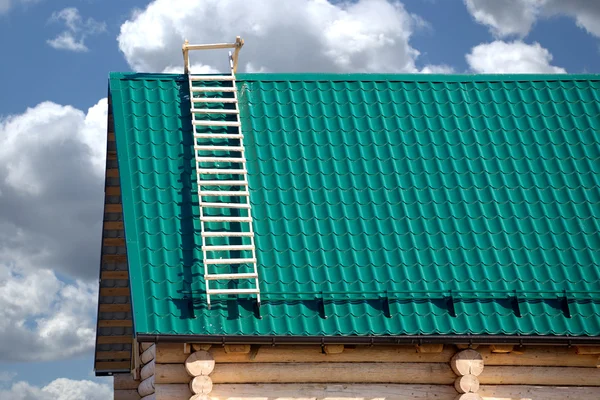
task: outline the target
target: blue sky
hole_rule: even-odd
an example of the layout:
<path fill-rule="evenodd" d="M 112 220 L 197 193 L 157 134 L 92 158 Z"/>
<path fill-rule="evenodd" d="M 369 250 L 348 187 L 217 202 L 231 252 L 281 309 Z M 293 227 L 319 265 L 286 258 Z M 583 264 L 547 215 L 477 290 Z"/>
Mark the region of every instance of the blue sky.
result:
<path fill-rule="evenodd" d="M 109 389 L 105 380 L 93 378 L 93 354 L 102 196 L 107 84 L 109 71 L 181 72 L 181 44 L 186 37 L 196 43 L 225 42 L 240 34 L 247 41 L 241 54 L 240 71 L 258 72 L 319 71 L 327 72 L 482 73 L 600 73 L 600 2 L 545 0 L 358 0 L 350 2 L 256 0 L 257 8 L 241 0 L 136 1 L 58 0 L 0 0 L 1 92 L 0 101 L 0 397 L 27 400 L 46 393 L 63 400 L 73 386 L 92 399 L 105 399 Z M 195 55 L 193 70 L 200 72 L 215 72 L 224 62 L 224 53 Z M 57 381 L 60 377 L 72 380 L 66 386 Z"/>

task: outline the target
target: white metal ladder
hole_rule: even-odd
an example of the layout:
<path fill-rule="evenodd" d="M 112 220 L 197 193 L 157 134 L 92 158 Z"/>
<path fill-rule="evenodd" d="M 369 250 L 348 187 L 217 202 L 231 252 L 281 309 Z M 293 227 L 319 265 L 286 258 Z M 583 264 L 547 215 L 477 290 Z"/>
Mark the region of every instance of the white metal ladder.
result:
<path fill-rule="evenodd" d="M 237 36 L 235 44 L 189 45 L 187 40 L 183 46 L 185 71 L 188 75 L 194 144 L 194 150 L 200 210 L 200 222 L 205 283 L 208 307 L 211 307 L 211 295 L 254 294 L 260 307 L 260 294 L 256 255 L 243 135 L 241 128 L 235 75 L 237 68 L 237 59 L 244 40 Z M 230 74 L 218 75 L 192 75 L 189 70 L 188 50 L 217 49 L 221 48 L 235 48 L 234 53 L 229 53 Z M 243 280 L 250 283 L 249 288 L 211 288 L 210 283 L 217 280 L 230 282 Z M 232 252 L 239 252 L 240 256 L 223 258 L 216 255 L 226 252 L 229 256 Z M 215 230 L 215 225 L 221 223 L 230 223 L 226 230 Z M 228 267 L 230 271 L 225 273 L 212 273 L 216 269 Z M 211 240 L 220 239 L 225 240 L 228 244 L 211 244 Z M 229 272 L 234 268 L 243 268 L 245 266 L 246 272 Z M 221 115 L 221 120 L 210 119 L 216 115 Z M 222 127 L 218 133 L 212 132 L 215 127 Z M 224 197 L 230 198 L 228 202 L 218 201 Z M 231 244 L 233 240 L 241 243 Z M 216 138 L 219 144 L 214 144 Z M 245 213 L 246 215 L 232 215 Z"/>

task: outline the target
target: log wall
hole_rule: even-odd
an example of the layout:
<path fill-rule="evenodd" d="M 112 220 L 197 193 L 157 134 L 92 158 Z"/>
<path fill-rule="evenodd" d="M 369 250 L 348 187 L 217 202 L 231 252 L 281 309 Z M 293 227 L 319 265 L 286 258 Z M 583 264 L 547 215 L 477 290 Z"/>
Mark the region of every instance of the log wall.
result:
<path fill-rule="evenodd" d="M 402 400 L 407 399 L 468 400 L 600 400 L 600 370 L 598 360 L 600 349 L 539 346 L 514 347 L 506 346 L 481 346 L 476 349 L 461 349 L 455 346 L 335 346 L 212 346 L 196 344 L 160 344 L 140 344 L 142 365 L 138 390 L 144 400 L 183 400 L 194 399 L 230 400 L 325 399 Z"/>

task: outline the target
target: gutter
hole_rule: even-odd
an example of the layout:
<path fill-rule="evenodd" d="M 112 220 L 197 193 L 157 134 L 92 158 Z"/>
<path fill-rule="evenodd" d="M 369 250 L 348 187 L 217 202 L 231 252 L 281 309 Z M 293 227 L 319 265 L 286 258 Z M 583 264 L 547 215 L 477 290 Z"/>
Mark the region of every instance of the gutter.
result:
<path fill-rule="evenodd" d="M 532 335 L 412 335 L 390 336 L 275 336 L 193 335 L 163 335 L 141 334 L 137 333 L 137 342 L 172 343 L 183 343 L 228 344 L 265 344 L 272 345 L 291 344 L 298 345 L 313 344 L 376 345 L 396 345 L 409 344 L 413 345 L 428 344 L 480 344 L 551 345 L 600 345 L 600 336 L 554 336 Z"/>

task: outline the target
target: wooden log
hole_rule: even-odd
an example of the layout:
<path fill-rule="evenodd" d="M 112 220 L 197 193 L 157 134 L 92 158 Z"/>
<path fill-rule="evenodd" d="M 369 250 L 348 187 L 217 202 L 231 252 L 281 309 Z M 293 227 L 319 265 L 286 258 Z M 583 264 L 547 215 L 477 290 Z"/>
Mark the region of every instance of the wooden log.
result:
<path fill-rule="evenodd" d="M 114 390 L 114 400 L 138 400 L 140 399 L 140 395 L 138 394 L 137 390 L 133 389 L 133 390 L 129 389 L 131 390 Z"/>
<path fill-rule="evenodd" d="M 492 385 L 481 385 L 478 394 L 480 394 L 484 400 L 596 400 L 600 399 L 600 387 L 568 387 L 546 386 L 514 385 L 502 385 L 498 386 Z"/>
<path fill-rule="evenodd" d="M 213 372 L 215 366 L 215 362 L 213 356 L 209 353 L 205 351 L 198 351 L 193 353 L 186 359 L 185 364 L 185 369 L 190 376 L 195 376 L 208 375 Z"/>
<path fill-rule="evenodd" d="M 141 353 L 140 359 L 143 364 L 146 364 L 155 359 L 155 354 L 156 346 L 153 344 Z"/>
<path fill-rule="evenodd" d="M 245 345 L 226 345 L 225 344 L 224 349 L 226 353 L 239 353 L 246 354 L 250 353 L 251 346 L 248 344 Z"/>
<path fill-rule="evenodd" d="M 407 363 L 403 364 L 391 363 L 301 363 L 296 364 L 288 363 L 259 363 L 221 364 L 217 362 L 211 376 L 213 383 L 299 383 L 303 382 L 320 383 L 353 383 L 357 382 L 374 383 L 392 383 L 453 384 L 456 377 L 448 365 L 444 363 Z"/>
<path fill-rule="evenodd" d="M 464 393 L 466 394 L 461 394 L 456 397 L 455 400 L 482 400 L 482 398 L 479 394 L 475 393 Z"/>
<path fill-rule="evenodd" d="M 154 343 L 150 342 L 142 342 L 139 347 L 141 352 L 143 352 L 150 348 L 151 346 L 155 345 Z"/>
<path fill-rule="evenodd" d="M 145 396 L 140 399 L 141 400 L 156 400 L 156 395 L 154 394 L 150 394 L 152 395 Z"/>
<path fill-rule="evenodd" d="M 155 364 L 155 369 L 154 373 L 155 377 L 155 384 L 175 384 L 180 383 L 189 384 L 192 378 L 187 372 L 183 364 Z"/>
<path fill-rule="evenodd" d="M 209 400 L 212 398 L 208 395 L 204 394 L 195 394 L 188 400 Z"/>
<path fill-rule="evenodd" d="M 417 345 L 415 350 L 419 353 L 440 353 L 443 351 L 444 345 L 442 344 L 425 344 L 421 345 Z"/>
<path fill-rule="evenodd" d="M 456 396 L 456 390 L 450 385 L 422 385 L 374 384 L 325 384 L 301 383 L 299 384 L 214 384 L 213 390 L 209 395 L 210 400 L 225 400 L 229 399 L 244 400 L 292 400 L 296 399 L 301 400 L 377 400 L 453 400 Z"/>
<path fill-rule="evenodd" d="M 138 393 L 142 396 L 146 396 L 154 393 L 155 391 L 155 380 L 154 376 L 151 376 L 146 379 L 140 382 L 138 389 Z"/>
<path fill-rule="evenodd" d="M 481 385 L 490 384 L 496 385 L 500 384 L 513 385 L 540 385 L 563 386 L 594 386 L 600 384 L 600 369 L 596 368 L 577 368 L 555 367 L 534 367 L 512 366 L 487 366 L 479 378 Z"/>
<path fill-rule="evenodd" d="M 458 393 L 474 393 L 478 391 L 479 387 L 479 381 L 477 377 L 473 375 L 468 374 L 468 375 L 461 376 L 456 379 L 454 385 Z"/>
<path fill-rule="evenodd" d="M 155 383 L 155 392 L 156 400 L 188 400 L 192 395 L 188 384 L 163 384 Z"/>
<path fill-rule="evenodd" d="M 226 353 L 222 347 L 213 346 L 210 350 L 217 364 L 224 363 L 238 363 L 249 362 L 258 363 L 271 362 L 287 363 L 322 362 L 436 362 L 447 363 L 456 352 L 449 347 L 440 353 L 416 353 L 414 346 L 378 346 L 374 347 L 364 346 L 358 346 L 354 348 L 345 347 L 344 352 L 337 354 L 324 354 L 320 346 L 308 345 L 282 345 L 280 346 L 263 346 L 253 359 L 249 354 L 237 353 Z"/>
<path fill-rule="evenodd" d="M 579 355 L 600 355 L 600 346 L 575 346 L 576 348 L 576 353 Z"/>
<path fill-rule="evenodd" d="M 325 353 L 326 354 L 339 354 L 343 352 L 345 346 L 343 345 L 325 345 L 324 347 L 323 345 L 323 350 Z"/>
<path fill-rule="evenodd" d="M 140 381 L 134 379 L 130 373 L 123 374 L 114 374 L 113 385 L 114 389 L 128 389 L 126 390 L 132 389 L 134 390 L 138 388 Z"/>
<path fill-rule="evenodd" d="M 195 376 L 190 383 L 190 390 L 195 394 L 207 394 L 212 391 L 213 385 L 211 378 L 207 376 Z"/>
<path fill-rule="evenodd" d="M 490 351 L 493 353 L 509 353 L 513 351 L 514 347 L 514 345 L 490 345 Z"/>
<path fill-rule="evenodd" d="M 173 363 L 184 364 L 189 355 L 184 353 L 181 345 L 177 343 L 157 343 L 155 359 L 157 363 L 164 364 Z"/>
<path fill-rule="evenodd" d="M 478 376 L 482 373 L 484 366 L 482 355 L 478 352 L 472 349 L 468 349 L 459 352 L 453 356 L 450 362 L 450 366 L 457 376 L 461 376 L 470 374 Z"/>
<path fill-rule="evenodd" d="M 143 381 L 144 380 L 155 374 L 156 364 L 155 365 L 155 360 L 152 360 L 141 368 L 140 373 L 140 377 Z"/>
<path fill-rule="evenodd" d="M 482 347 L 477 351 L 483 356 L 484 365 L 488 366 L 495 365 L 545 366 L 580 367 L 589 367 L 596 368 L 598 359 L 597 355 L 578 355 L 577 350 L 573 347 L 562 346 L 558 347 L 552 346 L 527 346 L 518 355 L 513 349 L 513 353 L 492 353 L 489 347 Z"/>

